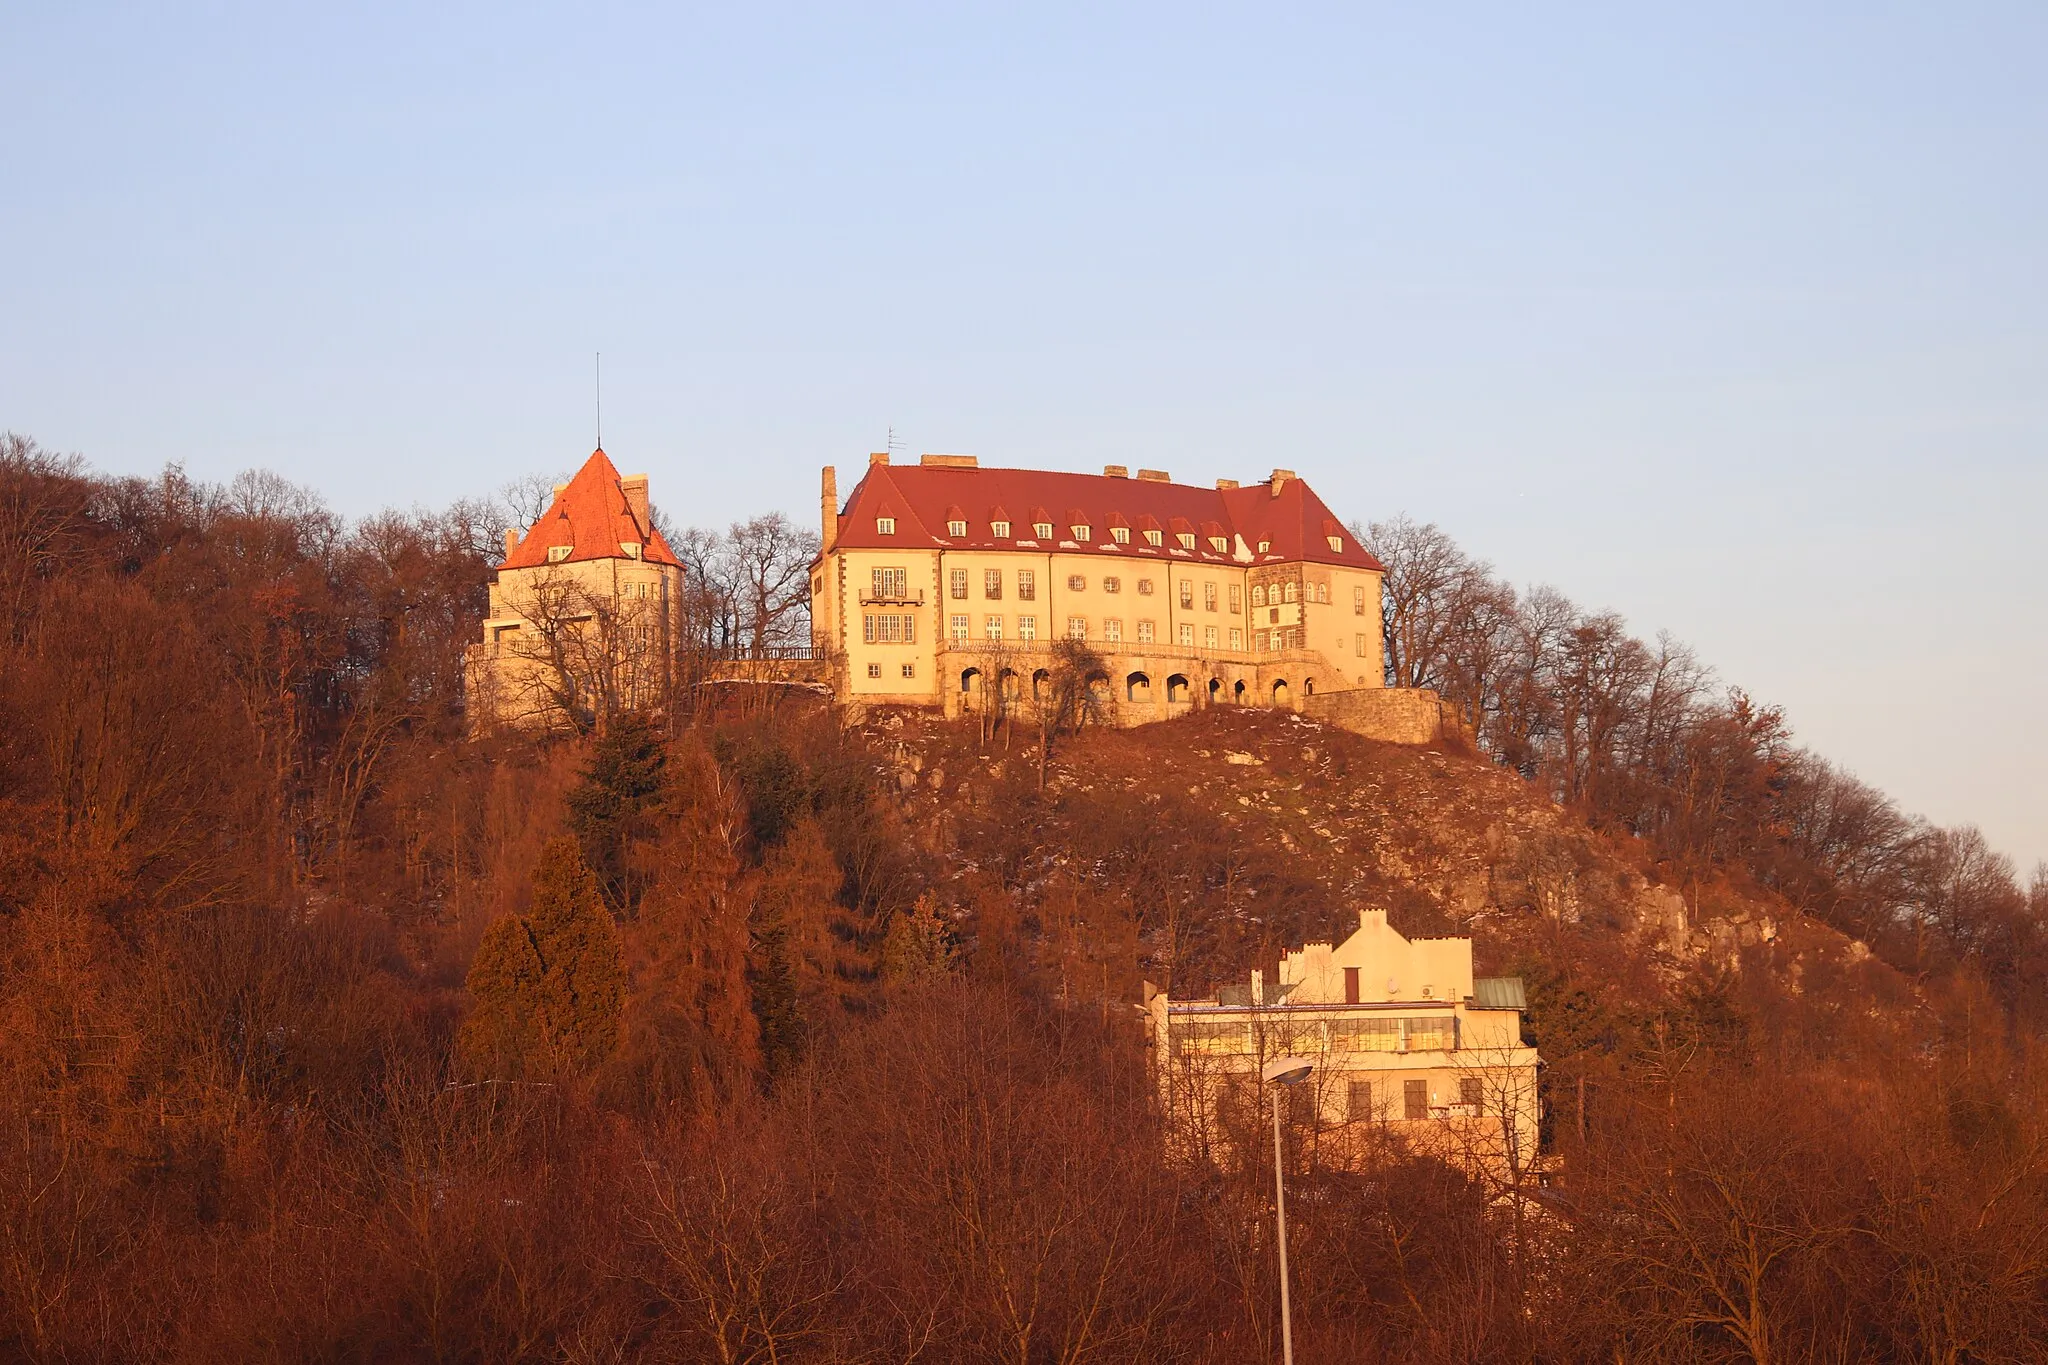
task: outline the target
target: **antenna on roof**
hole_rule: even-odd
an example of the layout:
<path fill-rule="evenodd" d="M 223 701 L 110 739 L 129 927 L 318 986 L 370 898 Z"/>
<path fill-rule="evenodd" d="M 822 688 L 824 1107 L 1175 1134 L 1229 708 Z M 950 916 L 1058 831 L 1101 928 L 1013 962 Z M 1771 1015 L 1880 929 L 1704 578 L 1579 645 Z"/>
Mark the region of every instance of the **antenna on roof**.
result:
<path fill-rule="evenodd" d="M 888 434 L 885 449 L 891 452 L 906 448 L 904 443 L 899 441 L 895 438 L 893 424 L 888 427 Z"/>
<path fill-rule="evenodd" d="M 598 449 L 602 449 L 601 420 L 602 416 L 602 395 L 601 350 L 596 355 L 596 445 Z"/>

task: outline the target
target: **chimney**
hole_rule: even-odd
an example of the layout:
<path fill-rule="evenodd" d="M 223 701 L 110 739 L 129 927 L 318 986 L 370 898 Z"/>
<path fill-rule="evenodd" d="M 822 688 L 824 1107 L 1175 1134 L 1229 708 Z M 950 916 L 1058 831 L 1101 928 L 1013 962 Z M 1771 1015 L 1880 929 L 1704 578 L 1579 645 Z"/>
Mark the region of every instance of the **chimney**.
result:
<path fill-rule="evenodd" d="M 1137 480 L 1166 483 L 1171 482 L 1169 474 L 1164 471 L 1140 468 L 1137 473 Z"/>
<path fill-rule="evenodd" d="M 1238 480 L 1225 478 L 1220 478 L 1216 480 L 1216 488 L 1220 491 L 1238 489 L 1240 485 Z"/>
<path fill-rule="evenodd" d="M 829 552 L 836 546 L 838 514 L 838 501 L 836 487 L 836 467 L 827 465 L 821 470 L 821 551 Z"/>
<path fill-rule="evenodd" d="M 645 473 L 622 477 L 620 484 L 623 493 L 640 526 L 644 529 L 651 528 L 650 511 L 648 492 L 648 477 Z"/>
<path fill-rule="evenodd" d="M 521 538 L 519 531 L 507 527 L 503 532 L 504 557 L 508 559 L 512 556 Z"/>
<path fill-rule="evenodd" d="M 568 486 L 567 482 L 553 484 L 553 496 L 558 499 Z"/>
<path fill-rule="evenodd" d="M 888 451 L 870 453 L 869 460 L 871 465 L 877 465 L 886 466 L 890 464 L 890 456 Z"/>
<path fill-rule="evenodd" d="M 1120 478 L 1129 478 L 1128 466 L 1111 464 L 1104 466 L 1103 473 L 1105 477 Z"/>
<path fill-rule="evenodd" d="M 978 469 L 978 456 L 959 454 L 925 453 L 920 456 L 920 467 L 928 468 Z"/>
<path fill-rule="evenodd" d="M 1270 474 L 1270 495 L 1277 498 L 1288 481 L 1293 480 L 1297 477 L 1293 470 L 1275 469 Z"/>
<path fill-rule="evenodd" d="M 1265 980 L 1263 968 L 1256 968 L 1252 970 L 1250 983 L 1252 1004 L 1261 1006 L 1265 1004 Z"/>

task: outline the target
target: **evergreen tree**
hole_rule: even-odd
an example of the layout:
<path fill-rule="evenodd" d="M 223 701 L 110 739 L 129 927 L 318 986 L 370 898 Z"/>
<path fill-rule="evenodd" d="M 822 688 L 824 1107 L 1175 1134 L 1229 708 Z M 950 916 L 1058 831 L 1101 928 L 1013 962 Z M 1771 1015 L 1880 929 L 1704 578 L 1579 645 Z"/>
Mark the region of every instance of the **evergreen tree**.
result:
<path fill-rule="evenodd" d="M 914 984 L 931 980 L 951 970 L 956 955 L 945 921 L 939 912 L 935 895 L 926 891 L 910 909 L 896 912 L 891 918 L 881 951 L 881 969 L 884 980 L 892 984 Z"/>
<path fill-rule="evenodd" d="M 616 915 L 629 916 L 636 910 L 645 882 L 635 875 L 632 847 L 636 835 L 645 834 L 646 813 L 658 804 L 666 781 L 667 749 L 646 719 L 636 713 L 621 716 L 596 742 L 579 786 L 568 795 L 569 824 L 591 868 L 596 872 L 607 904 Z"/>
<path fill-rule="evenodd" d="M 502 918 L 485 935 L 467 980 L 474 1006 L 459 1041 L 471 1066 L 494 1073 L 585 1071 L 610 1055 L 617 1042 L 624 995 L 622 954 L 617 930 L 599 895 L 596 879 L 573 839 L 557 836 L 544 847 L 537 870 L 529 914 Z"/>

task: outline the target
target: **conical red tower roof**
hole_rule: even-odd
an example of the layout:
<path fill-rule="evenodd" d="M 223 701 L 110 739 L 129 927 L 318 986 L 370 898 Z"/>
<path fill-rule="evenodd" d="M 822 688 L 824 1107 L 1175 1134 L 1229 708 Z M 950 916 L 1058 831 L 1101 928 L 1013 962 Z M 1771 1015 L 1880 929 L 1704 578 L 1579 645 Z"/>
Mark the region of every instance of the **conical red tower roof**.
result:
<path fill-rule="evenodd" d="M 621 476 L 601 447 L 597 448 L 573 478 L 561 488 L 545 512 L 524 535 L 499 567 L 506 569 L 540 567 L 552 562 L 573 562 L 631 557 L 625 546 L 640 546 L 640 560 L 679 567 L 679 562 L 649 518 L 644 523 L 625 494 Z M 550 548 L 570 546 L 570 554 L 551 561 Z"/>

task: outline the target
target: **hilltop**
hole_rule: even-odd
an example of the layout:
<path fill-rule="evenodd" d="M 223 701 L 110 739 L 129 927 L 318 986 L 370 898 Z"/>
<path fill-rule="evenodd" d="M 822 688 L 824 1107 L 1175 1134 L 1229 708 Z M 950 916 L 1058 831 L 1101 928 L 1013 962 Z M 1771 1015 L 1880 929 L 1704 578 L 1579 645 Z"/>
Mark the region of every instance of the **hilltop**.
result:
<path fill-rule="evenodd" d="M 1407 934 L 1472 936 L 1481 971 L 1508 972 L 1531 963 L 1599 982 L 1620 1001 L 1641 1007 L 1708 982 L 1736 986 L 1759 1006 L 1801 1000 L 1821 1012 L 1911 1009 L 1911 984 L 1855 941 L 1737 874 L 1681 879 L 1640 840 L 1600 833 L 1515 774 L 1453 742 L 1418 748 L 1372 741 L 1292 712 L 1217 707 L 1154 726 L 1087 730 L 1058 746 L 1041 797 L 1031 745 L 911 711 L 882 715 L 862 727 L 862 738 L 886 770 L 906 832 L 937 869 L 934 882 L 971 938 L 993 896 L 1028 914 L 1059 884 L 1091 890 L 1097 942 L 1127 916 L 1136 932 L 1136 971 L 1180 994 L 1205 992 L 1306 942 L 1344 937 L 1362 906 L 1384 905 Z"/>

